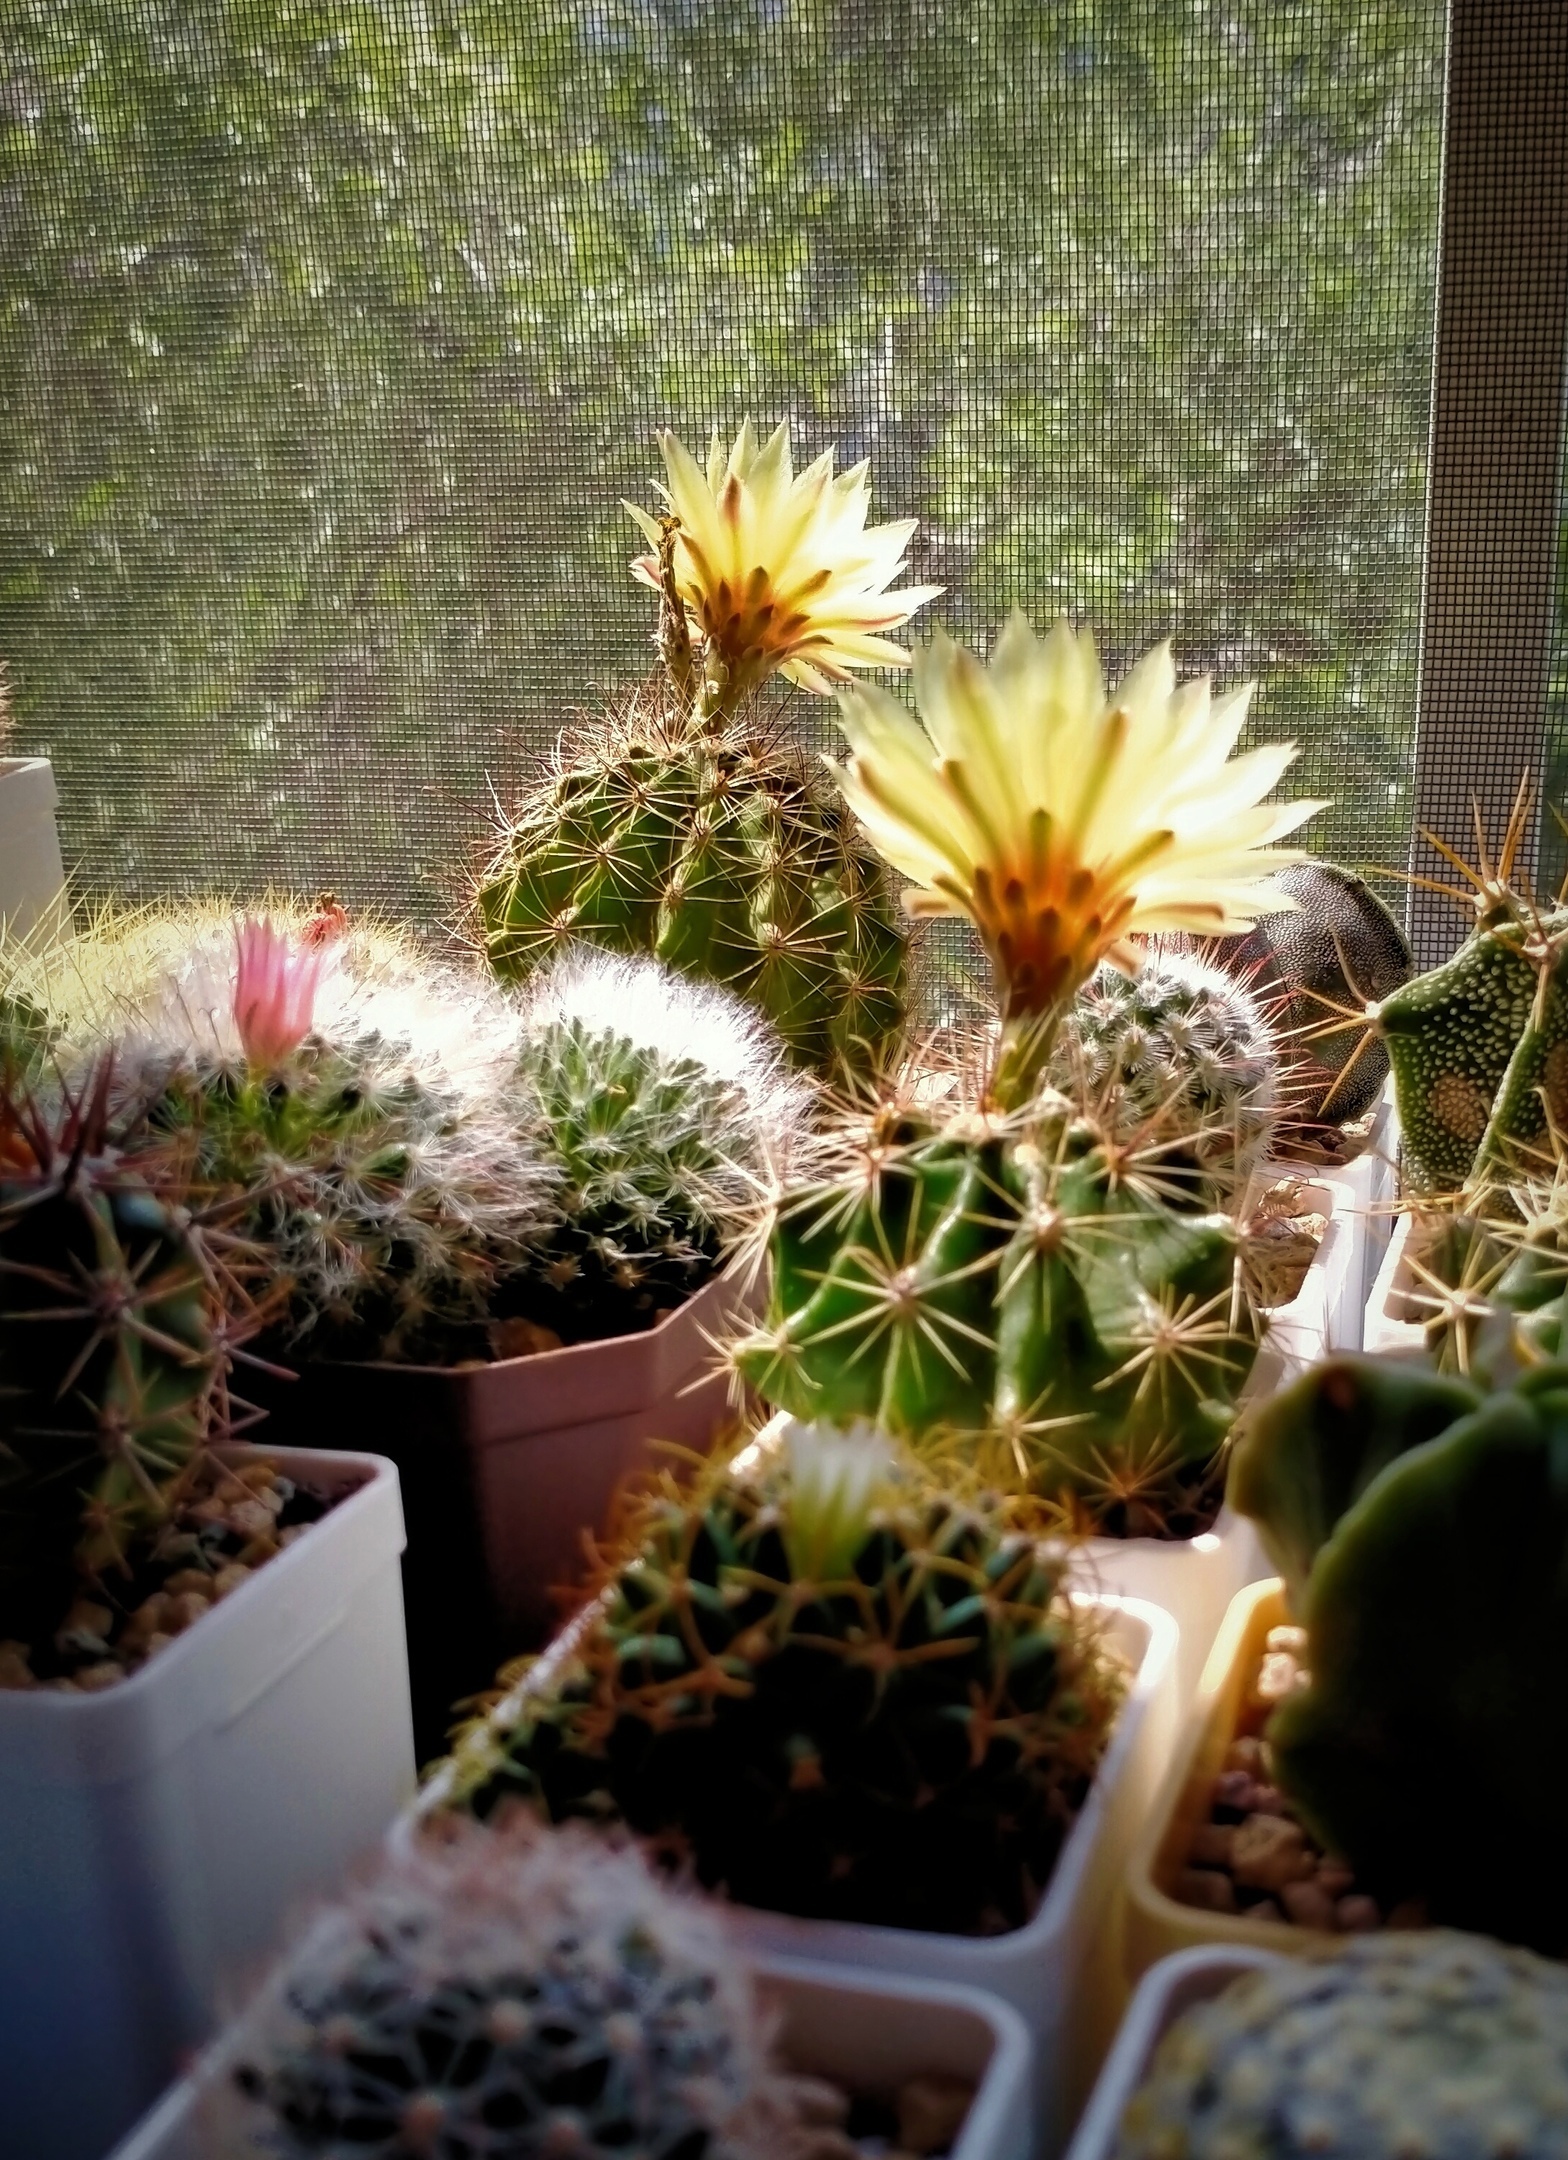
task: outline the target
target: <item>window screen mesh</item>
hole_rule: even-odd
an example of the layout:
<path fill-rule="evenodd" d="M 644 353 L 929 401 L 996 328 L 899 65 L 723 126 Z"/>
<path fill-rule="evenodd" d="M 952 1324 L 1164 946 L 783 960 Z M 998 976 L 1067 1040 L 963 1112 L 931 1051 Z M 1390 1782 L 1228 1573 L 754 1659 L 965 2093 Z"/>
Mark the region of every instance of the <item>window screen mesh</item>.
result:
<path fill-rule="evenodd" d="M 915 572 L 946 584 L 949 625 L 985 639 L 1011 604 L 1090 619 L 1114 659 L 1171 630 L 1184 667 L 1261 678 L 1258 724 L 1302 740 L 1304 785 L 1337 801 L 1313 836 L 1348 860 L 1403 860 L 1408 823 L 1440 151 L 1443 11 L 1437 0 L 922 0 L 84 0 L 10 0 L 0 33 L 0 644 L 13 672 L 20 745 L 56 758 L 66 847 L 90 884 L 140 891 L 274 880 L 437 914 L 488 807 L 596 684 L 648 661 L 649 611 L 625 568 L 636 537 L 617 500 L 651 500 L 656 428 L 791 419 L 799 448 L 872 458 L 875 510 L 920 517 Z M 802 724 L 826 741 L 831 714 L 802 700 Z"/>

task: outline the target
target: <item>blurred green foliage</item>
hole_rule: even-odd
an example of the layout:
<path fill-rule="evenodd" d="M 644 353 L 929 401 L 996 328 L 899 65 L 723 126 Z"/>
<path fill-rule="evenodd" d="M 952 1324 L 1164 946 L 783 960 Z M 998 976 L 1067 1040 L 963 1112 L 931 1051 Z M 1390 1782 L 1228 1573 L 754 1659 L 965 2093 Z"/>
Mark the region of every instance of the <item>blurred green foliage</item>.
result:
<path fill-rule="evenodd" d="M 946 621 L 983 639 L 1016 599 L 1041 623 L 1062 607 L 1092 622 L 1115 657 L 1173 629 L 1184 665 L 1262 678 L 1258 724 L 1302 740 L 1304 784 L 1338 801 L 1312 837 L 1353 861 L 1404 859 L 1437 219 L 1443 20 L 1441 0 L 343 0 L 11 0 L 0 19 L 0 643 L 15 684 L 20 744 L 56 757 L 68 848 L 91 883 L 143 890 L 269 876 L 435 913 L 488 804 L 597 684 L 650 658 L 648 610 L 625 571 L 635 537 L 617 499 L 651 500 L 655 430 L 791 418 L 803 446 L 871 456 L 878 509 L 922 518 L 916 569 L 947 584 Z M 795 709 L 824 742 L 830 713 L 802 699 Z"/>

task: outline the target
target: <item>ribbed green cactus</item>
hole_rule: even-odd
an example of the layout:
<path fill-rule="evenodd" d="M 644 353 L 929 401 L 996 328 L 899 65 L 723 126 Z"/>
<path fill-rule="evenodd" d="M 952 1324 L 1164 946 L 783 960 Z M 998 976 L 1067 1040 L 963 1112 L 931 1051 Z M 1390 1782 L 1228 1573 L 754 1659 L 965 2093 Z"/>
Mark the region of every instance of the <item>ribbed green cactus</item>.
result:
<path fill-rule="evenodd" d="M 1327 1957 L 1281 1959 L 1185 2011 L 1170 2030 L 1122 2121 L 1115 2160 L 1317 2160 L 1325 2153 L 1360 2160 L 1558 2160 L 1568 2124 L 1568 1975 L 1559 1964 L 1466 1935 L 1428 1931 L 1366 1937 Z"/>
<path fill-rule="evenodd" d="M 524 797 L 478 884 L 477 903 L 485 951 L 502 980 L 519 981 L 571 940 L 591 940 L 625 953 L 648 952 L 672 967 L 712 979 L 758 1006 L 798 1063 L 823 1068 L 873 1065 L 898 1027 L 904 1006 L 905 940 L 881 865 L 844 808 L 785 739 L 729 720 L 700 721 L 660 690 L 648 689 L 614 719 L 564 736 L 549 776 Z"/>
<path fill-rule="evenodd" d="M 1318 1367 L 1258 1411 L 1235 1453 L 1232 1498 L 1255 1516 L 1301 1589 L 1296 1613 L 1307 1628 L 1310 1684 L 1278 1708 L 1266 1732 L 1276 1777 L 1322 1845 L 1352 1863 L 1359 1883 L 1388 1903 L 1419 1896 L 1437 1920 L 1568 1954 L 1568 1858 L 1560 1834 L 1568 1729 L 1561 1679 L 1568 1653 L 1568 1365 L 1548 1364 L 1493 1394 L 1410 1369 L 1340 1358 Z"/>
<path fill-rule="evenodd" d="M 226 2044 L 230 2089 L 213 2095 L 212 2117 L 230 2140 L 222 2150 L 268 2152 L 278 2160 L 401 2160 L 491 2156 L 498 2160 L 765 2160 L 748 2135 L 748 2116 L 765 2119 L 770 2075 L 765 2027 L 749 1980 L 716 1913 L 658 1884 L 638 1855 L 579 1828 L 551 1834 L 519 1821 L 502 1833 L 478 1828 L 389 1864 L 345 1905 L 319 1919 Z"/>
<path fill-rule="evenodd" d="M 176 1490 L 209 1439 L 225 1361 L 214 1331 L 216 1300 L 212 1264 L 198 1229 L 157 1195 L 116 1149 L 106 1116 L 109 1073 L 103 1068 L 53 1104 L 11 1089 L 0 1102 L 0 1632 L 28 1642 L 48 1635 L 79 1581 L 114 1571 L 138 1536 L 166 1520 Z"/>
<path fill-rule="evenodd" d="M 1159 1146 L 1140 1159 L 1060 1097 L 1045 1097 L 1019 1119 L 962 1119 L 944 1130 L 914 1116 L 870 1124 L 837 1180 L 790 1197 L 773 1228 L 771 1301 L 764 1324 L 734 1352 L 739 1371 L 766 1399 L 804 1418 L 868 1419 L 924 1451 L 956 1452 L 990 1475 L 1100 1518 L 1131 1510 L 1136 1529 L 1153 1529 L 1220 1447 L 1254 1356 L 1254 1334 L 1237 1286 L 1237 1225 L 1221 1215 L 1176 1212 L 1163 1198 Z"/>
<path fill-rule="evenodd" d="M 553 1176 L 553 1205 L 505 1286 L 501 1311 L 519 1313 L 572 1341 L 614 1336 L 648 1326 L 708 1281 L 807 1144 L 815 1091 L 788 1072 L 776 1039 L 756 1011 L 711 985 L 692 981 L 654 963 L 581 946 L 531 984 L 524 1011 L 520 1077 L 541 1163 Z"/>
<path fill-rule="evenodd" d="M 1278 1052 L 1260 1001 L 1226 971 L 1192 954 L 1154 950 L 1135 977 L 1103 965 L 1070 1007 L 1053 1052 L 1053 1072 L 1062 1088 L 1080 1088 L 1120 1126 L 1155 1125 L 1161 1133 L 1165 1174 L 1201 1208 L 1224 1208 L 1233 1205 L 1264 1150 L 1274 1120 Z"/>
<path fill-rule="evenodd" d="M 1020 1926 L 1038 1900 L 1103 1749 L 1122 1685 L 1087 1616 L 1063 1594 L 1063 1557 L 1014 1527 L 1011 1505 L 992 1496 L 965 1504 L 892 1461 L 872 1434 L 796 1428 L 778 1457 L 719 1473 L 693 1494 L 670 1484 L 644 1500 L 575 1655 L 550 1688 L 505 1700 L 459 1745 L 454 1793 L 482 1814 L 517 1794 L 559 1818 L 618 1818 L 690 1857 L 698 1878 L 751 1905 L 808 1915 L 965 1934 Z"/>

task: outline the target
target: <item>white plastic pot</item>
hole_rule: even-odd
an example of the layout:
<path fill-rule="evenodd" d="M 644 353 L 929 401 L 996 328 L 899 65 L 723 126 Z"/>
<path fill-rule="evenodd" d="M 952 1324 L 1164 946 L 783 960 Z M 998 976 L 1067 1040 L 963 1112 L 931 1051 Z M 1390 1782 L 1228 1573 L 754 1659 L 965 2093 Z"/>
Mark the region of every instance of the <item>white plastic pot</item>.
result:
<path fill-rule="evenodd" d="M 1007 2005 L 965 1988 L 939 1988 L 913 1979 L 863 1978 L 796 1960 L 764 1960 L 757 1966 L 764 1990 L 779 2012 L 778 2044 L 785 2060 L 798 2071 L 831 2079 L 851 2091 L 888 2096 L 913 2075 L 946 2074 L 976 2081 L 977 2089 L 951 2160 L 1029 2160 L 1030 2046 L 1023 2023 Z M 225 2072 L 222 2043 L 191 2076 L 181 2082 L 113 2153 L 110 2160 L 211 2160 L 200 2134 L 201 2094 L 207 2081 Z"/>
<path fill-rule="evenodd" d="M 11 937 L 24 938 L 42 928 L 47 931 L 63 927 L 69 912 L 64 893 L 64 874 L 55 818 L 58 796 L 51 763 L 45 758 L 0 758 L 0 923 Z"/>
<path fill-rule="evenodd" d="M 1352 1253 L 1346 1279 L 1356 1313 L 1365 1310 L 1395 1223 L 1399 1187 L 1398 1166 L 1400 1131 L 1392 1075 L 1388 1076 L 1364 1152 L 1342 1167 L 1321 1173 L 1326 1181 L 1340 1189 L 1345 1197 L 1345 1213 L 1352 1230 Z M 1352 1350 L 1364 1347 L 1359 1333 L 1335 1336 L 1333 1348 Z"/>
<path fill-rule="evenodd" d="M 1420 1291 L 1409 1263 L 1410 1243 L 1415 1218 L 1407 1213 L 1397 1218 L 1367 1302 L 1362 1347 L 1370 1353 L 1407 1362 L 1430 1362 L 1422 1318 L 1431 1308 L 1422 1306 L 1411 1293 Z"/>
<path fill-rule="evenodd" d="M 131 1678 L 100 1694 L 0 1693 L 0 2150 L 24 2160 L 99 2160 L 213 2026 L 225 1986 L 273 1944 L 292 1904 L 331 1888 L 354 1859 L 374 1844 L 413 1789 L 413 1760 L 398 1562 L 404 1531 L 395 1470 L 378 1457 L 266 1449 L 283 1472 L 321 1492 L 348 1496 Z"/>
<path fill-rule="evenodd" d="M 1168 1614 L 1147 1603 L 1107 1595 L 1084 1600 L 1105 1611 L 1109 1638 L 1131 1667 L 1130 1689 L 1089 1796 L 1057 1859 L 1045 1896 L 1027 1926 L 996 1937 L 971 1937 L 804 1919 L 738 1906 L 732 1908 L 741 1937 L 763 1954 L 915 1978 L 938 1987 L 981 1988 L 1020 2011 L 1035 2048 L 1034 2136 L 1044 2160 L 1057 2153 L 1120 2012 L 1124 1993 L 1114 1906 L 1128 1853 L 1162 1779 L 1180 1714 L 1175 1685 L 1176 1626 Z M 507 1719 L 533 1694 L 548 1691 L 596 1615 L 591 1605 L 559 1636 L 494 1714 Z M 391 1832 L 394 1845 L 416 1835 L 421 1818 L 442 1808 L 452 1787 L 450 1771 L 435 1775 Z"/>
<path fill-rule="evenodd" d="M 1212 1999 L 1239 1976 L 1277 1963 L 1273 1954 L 1252 1949 L 1203 1947 L 1187 1950 L 1160 1961 L 1141 1981 L 1065 2160 L 1114 2160 L 1120 2125 L 1127 2106 L 1145 2077 L 1158 2045 L 1175 2020 L 1191 2005 Z"/>

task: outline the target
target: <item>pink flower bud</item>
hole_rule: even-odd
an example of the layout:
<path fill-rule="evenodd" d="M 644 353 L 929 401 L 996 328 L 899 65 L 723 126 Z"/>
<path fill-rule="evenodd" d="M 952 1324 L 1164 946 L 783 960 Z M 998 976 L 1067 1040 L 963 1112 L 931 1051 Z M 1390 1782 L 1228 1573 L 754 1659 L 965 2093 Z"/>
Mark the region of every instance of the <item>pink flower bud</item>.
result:
<path fill-rule="evenodd" d="M 281 1065 L 311 1031 L 315 999 L 326 955 L 324 947 L 300 948 L 268 918 L 246 918 L 237 924 L 233 1016 L 247 1060 L 254 1071 L 269 1072 Z"/>

